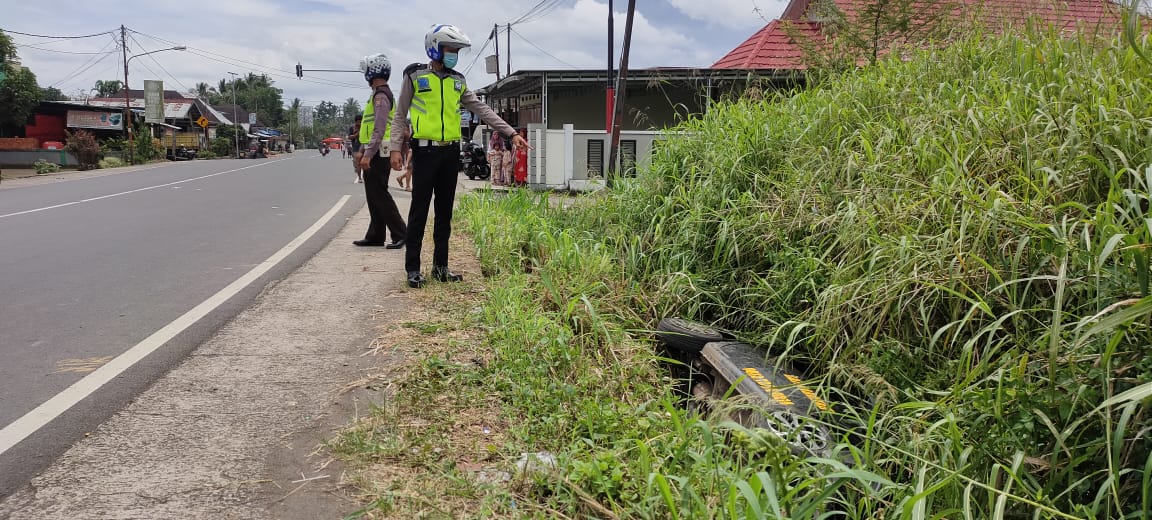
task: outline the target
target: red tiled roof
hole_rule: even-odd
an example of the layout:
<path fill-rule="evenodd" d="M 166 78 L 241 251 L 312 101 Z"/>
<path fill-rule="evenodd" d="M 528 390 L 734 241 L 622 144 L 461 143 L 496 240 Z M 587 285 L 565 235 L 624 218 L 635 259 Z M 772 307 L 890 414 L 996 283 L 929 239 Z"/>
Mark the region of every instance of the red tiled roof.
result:
<path fill-rule="evenodd" d="M 713 69 L 804 69 L 801 59 L 803 52 L 790 35 L 788 28 L 793 27 L 797 33 L 814 38 L 820 35 L 819 23 L 814 22 L 773 20 L 767 25 L 735 49 L 712 65 Z"/>
<path fill-rule="evenodd" d="M 1062 31 L 1078 29 L 1097 30 L 1113 33 L 1120 31 L 1123 17 L 1119 6 L 1110 0 L 953 0 L 942 2 L 926 0 L 925 5 L 954 7 L 955 15 L 968 15 L 988 27 L 1019 26 L 1031 19 L 1039 19 Z M 821 0 L 792 0 L 783 13 L 782 19 L 774 20 L 711 66 L 718 69 L 753 69 L 798 70 L 805 68 L 802 62 L 803 51 L 788 32 L 816 39 L 823 38 L 820 22 L 810 20 L 807 15 L 810 5 Z M 853 19 L 863 7 L 865 0 L 832 0 L 848 19 Z"/>

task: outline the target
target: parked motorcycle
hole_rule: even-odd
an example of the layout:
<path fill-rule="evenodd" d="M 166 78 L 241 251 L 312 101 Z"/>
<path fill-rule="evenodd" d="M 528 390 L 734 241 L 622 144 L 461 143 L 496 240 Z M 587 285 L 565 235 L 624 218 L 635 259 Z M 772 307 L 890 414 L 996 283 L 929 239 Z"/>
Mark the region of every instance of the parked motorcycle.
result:
<path fill-rule="evenodd" d="M 169 150 L 166 157 L 170 160 L 174 161 L 195 160 L 197 151 L 188 149 L 182 145 L 174 150 Z"/>
<path fill-rule="evenodd" d="M 483 147 L 471 141 L 466 141 L 461 148 L 461 164 L 464 172 L 470 180 L 481 179 L 488 179 L 491 174 L 491 168 L 487 159 L 487 153 Z"/>
<path fill-rule="evenodd" d="M 659 322 L 656 335 L 674 363 L 673 374 L 682 383 L 690 408 L 706 413 L 719 412 L 748 429 L 768 433 L 784 441 L 795 455 L 840 459 L 850 465 L 851 458 L 837 450 L 830 425 L 842 430 L 832 405 L 806 384 L 808 378 L 800 371 L 779 359 L 767 356 L 763 350 L 734 340 L 733 336 L 702 324 L 678 318 L 665 318 Z"/>

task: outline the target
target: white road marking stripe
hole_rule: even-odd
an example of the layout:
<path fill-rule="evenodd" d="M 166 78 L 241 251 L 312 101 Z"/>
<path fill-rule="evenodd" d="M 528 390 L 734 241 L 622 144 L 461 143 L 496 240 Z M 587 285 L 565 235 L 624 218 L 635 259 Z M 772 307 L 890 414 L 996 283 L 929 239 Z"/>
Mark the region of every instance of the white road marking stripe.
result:
<path fill-rule="evenodd" d="M 161 329 L 18 419 L 0 430 L 0 456 L 132 366 L 164 345 L 174 337 L 217 308 L 295 251 L 329 222 L 350 199 L 350 195 L 344 195 L 328 212 L 309 228 L 270 257 L 241 277 Z"/>
<path fill-rule="evenodd" d="M 65 207 L 136 193 L 180 184 L 200 180 L 247 169 L 268 165 L 288 159 L 277 160 L 253 165 L 194 178 L 153 186 L 107 195 L 45 207 L 2 215 L 0 215 L 0 218 L 5 218 L 55 209 Z"/>

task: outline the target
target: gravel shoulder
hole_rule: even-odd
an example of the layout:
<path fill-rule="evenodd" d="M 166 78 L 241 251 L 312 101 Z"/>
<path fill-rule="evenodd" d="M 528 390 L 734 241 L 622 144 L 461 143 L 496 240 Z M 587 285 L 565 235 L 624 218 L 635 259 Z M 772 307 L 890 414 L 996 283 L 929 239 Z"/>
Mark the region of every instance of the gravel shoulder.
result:
<path fill-rule="evenodd" d="M 330 244 L 292 275 L 267 287 L 253 305 L 232 320 L 180 364 L 108 421 L 68 450 L 56 463 L 0 504 L 0 518 L 24 519 L 199 518 L 258 519 L 339 518 L 361 507 L 340 463 L 327 455 L 322 444 L 384 396 L 372 375 L 403 360 L 398 352 L 377 348 L 381 331 L 420 316 L 420 307 L 403 284 L 403 251 L 354 247 L 350 241 L 360 238 L 369 221 L 366 208 L 353 217 Z M 401 198 L 401 211 L 407 213 L 407 198 Z"/>

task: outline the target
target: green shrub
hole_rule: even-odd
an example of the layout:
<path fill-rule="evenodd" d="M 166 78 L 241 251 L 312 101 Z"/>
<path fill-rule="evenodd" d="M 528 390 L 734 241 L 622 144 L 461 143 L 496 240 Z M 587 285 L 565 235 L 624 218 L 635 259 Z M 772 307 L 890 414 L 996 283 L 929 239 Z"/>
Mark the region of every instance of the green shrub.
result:
<path fill-rule="evenodd" d="M 212 150 L 208 149 L 204 149 L 197 152 L 196 159 L 214 159 L 218 157 Z"/>
<path fill-rule="evenodd" d="M 1152 393 L 1152 275 L 1152 230 L 1148 226 L 1152 171 L 1148 124 L 1152 117 L 1152 65 L 1121 43 L 1033 34 L 955 41 L 951 46 L 837 76 L 808 90 L 717 106 L 662 144 L 639 178 L 566 211 L 551 209 L 546 197 L 473 195 L 460 201 L 486 274 L 494 276 L 484 312 L 494 351 L 490 388 L 508 407 L 524 452 L 538 445 L 560 451 L 562 481 L 537 482 L 524 495 L 573 517 L 605 515 L 591 503 L 632 518 L 811 517 L 836 510 L 848 518 L 1142 518 L 1152 500 L 1152 414 L 1143 403 Z M 819 459 L 798 459 L 768 447 L 747 451 L 746 437 L 668 407 L 671 390 L 649 371 L 655 361 L 634 347 L 662 316 L 690 317 L 737 331 L 743 339 L 804 365 L 864 429 L 867 442 L 854 444 L 851 469 Z"/>
<path fill-rule="evenodd" d="M 97 168 L 100 158 L 101 148 L 94 135 L 90 132 L 83 130 L 77 130 L 68 134 L 65 150 L 72 155 L 78 160 L 80 170 L 88 170 Z"/>
<path fill-rule="evenodd" d="M 99 161 L 99 166 L 101 169 L 122 167 L 125 163 L 122 159 L 115 157 L 107 157 Z"/>
<path fill-rule="evenodd" d="M 123 138 L 119 137 L 112 137 L 101 142 L 101 150 L 103 154 L 107 154 L 110 152 L 121 152 L 125 150 L 127 141 Z"/>
<path fill-rule="evenodd" d="M 231 157 L 234 153 L 235 146 L 232 140 L 224 137 L 218 137 L 211 140 L 209 148 L 211 152 L 220 157 Z"/>
<path fill-rule="evenodd" d="M 45 175 L 51 173 L 55 173 L 60 171 L 61 167 L 57 164 L 49 162 L 43 159 L 40 159 L 34 162 L 33 167 L 38 175 Z"/>

